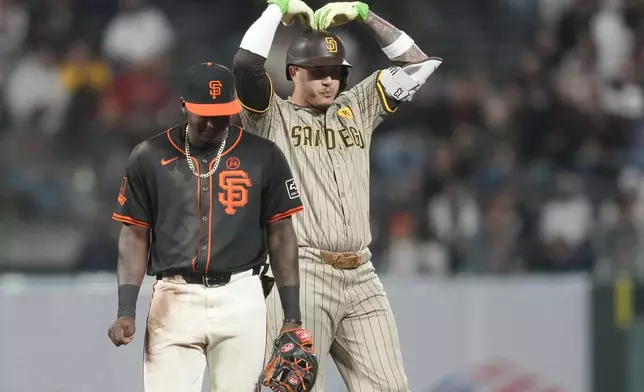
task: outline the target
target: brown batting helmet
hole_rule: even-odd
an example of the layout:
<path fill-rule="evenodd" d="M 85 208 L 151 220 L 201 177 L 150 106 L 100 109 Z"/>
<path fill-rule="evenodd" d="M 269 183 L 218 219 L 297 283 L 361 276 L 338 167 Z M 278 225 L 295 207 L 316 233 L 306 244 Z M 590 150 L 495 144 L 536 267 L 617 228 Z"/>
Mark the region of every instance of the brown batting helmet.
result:
<path fill-rule="evenodd" d="M 292 80 L 289 71 L 289 66 L 307 66 L 311 67 L 320 66 L 332 66 L 337 65 L 343 67 L 343 79 L 341 80 L 340 91 L 345 88 L 348 77 L 348 72 L 352 65 L 346 61 L 346 55 L 345 48 L 341 40 L 335 35 L 327 31 L 309 30 L 304 32 L 294 39 L 287 51 L 286 60 L 286 74 L 287 80 Z"/>

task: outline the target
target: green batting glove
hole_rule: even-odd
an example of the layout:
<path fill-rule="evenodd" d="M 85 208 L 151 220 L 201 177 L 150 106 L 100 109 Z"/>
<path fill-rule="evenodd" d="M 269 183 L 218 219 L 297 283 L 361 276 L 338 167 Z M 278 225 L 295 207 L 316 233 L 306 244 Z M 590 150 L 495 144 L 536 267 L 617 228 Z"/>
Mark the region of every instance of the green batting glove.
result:
<path fill-rule="evenodd" d="M 314 15 L 314 28 L 318 30 L 326 30 L 330 27 L 333 27 L 345 24 L 351 21 L 365 21 L 369 12 L 369 6 L 365 3 L 357 1 L 355 2 L 337 2 L 329 3 L 316 11 Z"/>
<path fill-rule="evenodd" d="M 312 9 L 301 0 L 267 0 L 267 4 L 274 4 L 278 5 L 283 14 L 282 23 L 287 26 L 291 26 L 296 18 L 298 18 L 305 29 L 313 28 L 313 22 L 314 14 Z"/>

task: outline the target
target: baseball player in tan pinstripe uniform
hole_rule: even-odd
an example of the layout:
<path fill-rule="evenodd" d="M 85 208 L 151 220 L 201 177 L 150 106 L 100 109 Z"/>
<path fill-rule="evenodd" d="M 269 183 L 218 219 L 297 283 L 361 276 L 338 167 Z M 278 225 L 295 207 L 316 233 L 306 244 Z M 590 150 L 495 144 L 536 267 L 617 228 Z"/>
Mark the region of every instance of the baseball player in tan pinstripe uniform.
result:
<path fill-rule="evenodd" d="M 313 333 L 315 350 L 320 354 L 320 367 L 314 391 L 322 392 L 326 354 L 330 353 L 350 391 L 408 391 L 394 319 L 386 294 L 370 260 L 369 185 L 370 181 L 369 152 L 373 130 L 404 101 L 409 101 L 443 60 L 436 58 L 429 58 L 416 46 L 411 38 L 369 10 L 367 5 L 360 2 L 330 3 L 314 13 L 300 0 L 269 0 L 267 9 L 247 31 L 233 62 L 238 97 L 244 108 L 241 118 L 246 127 L 275 142 L 284 152 L 293 172 L 305 209 L 293 219 L 299 245 L 303 325 Z M 326 31 L 327 27 L 340 25 L 356 20 L 367 28 L 393 63 L 390 68 L 376 71 L 352 88 L 345 91 L 350 64 L 345 60 L 345 49 L 337 36 Z M 297 17 L 308 29 L 292 43 L 287 54 L 286 75 L 295 85 L 292 97 L 283 100 L 274 93 L 271 79 L 264 67 L 279 21 L 289 26 Z M 269 343 L 277 336 L 282 318 L 278 292 L 269 295 Z"/>

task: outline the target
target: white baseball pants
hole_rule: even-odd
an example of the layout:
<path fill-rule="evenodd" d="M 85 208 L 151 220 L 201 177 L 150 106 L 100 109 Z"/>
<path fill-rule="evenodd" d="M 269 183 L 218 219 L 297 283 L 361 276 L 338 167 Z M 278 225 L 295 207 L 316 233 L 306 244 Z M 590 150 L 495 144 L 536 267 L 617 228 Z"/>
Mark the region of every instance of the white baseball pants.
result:
<path fill-rule="evenodd" d="M 230 282 L 224 286 L 211 287 L 195 284 L 186 284 L 181 276 L 165 278 L 155 284 L 150 306 L 144 344 L 144 392 L 201 392 L 205 367 L 208 366 L 212 392 L 253 392 L 263 369 L 266 337 L 266 305 L 259 276 L 248 271 L 233 275 Z"/>

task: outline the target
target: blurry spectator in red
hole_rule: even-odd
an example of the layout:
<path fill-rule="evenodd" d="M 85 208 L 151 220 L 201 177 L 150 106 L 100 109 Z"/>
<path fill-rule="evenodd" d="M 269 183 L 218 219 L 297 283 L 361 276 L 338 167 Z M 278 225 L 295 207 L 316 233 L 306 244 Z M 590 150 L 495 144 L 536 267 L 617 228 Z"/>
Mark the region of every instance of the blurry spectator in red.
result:
<path fill-rule="evenodd" d="M 164 80 L 147 66 L 139 66 L 131 68 L 124 73 L 116 77 L 104 95 L 100 106 L 99 119 L 113 132 L 123 131 L 128 132 L 147 132 L 155 128 L 158 133 L 158 127 L 167 122 L 163 117 L 178 110 L 179 101 L 171 101 L 171 94 Z"/>
<path fill-rule="evenodd" d="M 420 257 L 418 243 L 415 236 L 414 222 L 411 216 L 407 213 L 398 213 L 391 216 L 388 227 L 389 241 L 388 251 L 385 258 L 388 262 L 386 269 L 388 274 L 400 276 L 414 276 L 418 274 Z"/>
<path fill-rule="evenodd" d="M 161 63 L 172 48 L 175 40 L 175 35 L 172 27 L 167 17 L 156 7 L 145 4 L 145 0 L 121 0 L 121 10 L 109 23 L 104 34 L 103 53 L 110 61 L 127 64 L 152 63 Z"/>
<path fill-rule="evenodd" d="M 52 52 L 46 47 L 40 46 L 27 53 L 18 63 L 8 78 L 5 90 L 5 101 L 11 118 L 15 126 L 20 129 L 28 128 L 38 130 L 47 134 L 53 134 L 59 131 L 63 125 L 70 95 L 63 86 L 60 70 Z"/>
<path fill-rule="evenodd" d="M 387 227 L 388 247 L 382 258 L 386 263 L 385 268 L 388 275 L 412 277 L 421 274 L 429 274 L 433 276 L 449 275 L 451 269 L 450 262 L 450 254 L 448 248 L 431 234 L 421 241 L 419 237 L 415 221 L 410 211 L 394 213 L 390 218 Z"/>

